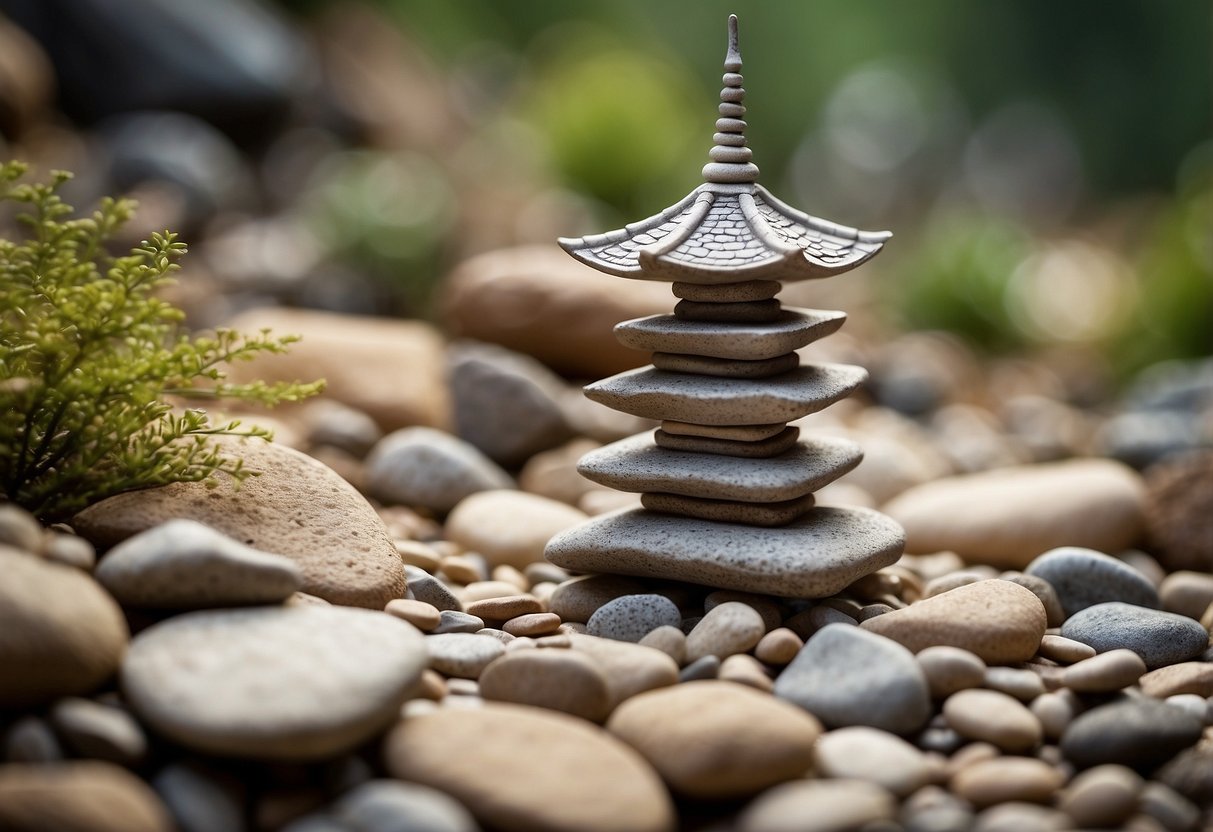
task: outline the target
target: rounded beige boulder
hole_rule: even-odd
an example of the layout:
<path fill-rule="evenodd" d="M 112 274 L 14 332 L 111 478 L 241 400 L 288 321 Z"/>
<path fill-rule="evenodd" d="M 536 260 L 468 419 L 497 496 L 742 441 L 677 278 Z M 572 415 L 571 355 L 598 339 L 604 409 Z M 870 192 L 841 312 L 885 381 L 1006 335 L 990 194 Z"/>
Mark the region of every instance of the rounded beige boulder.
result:
<path fill-rule="evenodd" d="M 822 731 L 821 722 L 800 708 L 740 684 L 709 680 L 690 682 L 641 694 L 623 703 L 608 720 L 608 730 L 638 750 L 656 768 L 675 791 L 691 797 L 716 799 L 748 796 L 785 781 L 805 775 L 814 766 L 813 746 Z"/>
<path fill-rule="evenodd" d="M 226 453 L 243 459 L 245 469 L 260 473 L 249 477 L 238 487 L 226 476 L 213 489 L 202 483 L 179 483 L 114 496 L 84 510 L 71 521 L 77 532 L 104 549 L 177 517 L 197 521 L 255 549 L 289 557 L 303 572 L 303 591 L 336 604 L 381 609 L 391 600 L 403 596 L 406 586 L 403 563 L 382 520 L 362 495 L 334 471 L 306 454 L 264 441 L 221 437 L 214 439 Z"/>
<path fill-rule="evenodd" d="M 88 693 L 116 673 L 130 636 L 124 616 L 115 601 L 87 573 L 0 545 L 0 672 L 0 708 L 31 706 L 59 696 Z"/>
<path fill-rule="evenodd" d="M 388 769 L 395 777 L 433 787 L 450 795 L 470 810 L 480 821 L 504 832 L 670 832 L 676 824 L 672 803 L 659 777 L 635 751 L 602 729 L 576 717 L 527 706 L 487 703 L 477 709 L 440 710 L 407 718 L 390 732 L 384 750 Z"/>
<path fill-rule="evenodd" d="M 461 501 L 449 515 L 446 525 L 447 537 L 466 549 L 478 552 L 486 558 L 491 566 L 510 565 L 521 569 L 531 563 L 544 561 L 544 548 L 551 537 L 588 519 L 584 513 L 568 505 L 548 498 L 513 490 L 492 490 L 474 494 Z"/>
<path fill-rule="evenodd" d="M 16 832 L 139 832 L 168 832 L 176 828 L 162 802 L 145 782 L 120 766 L 101 761 L 74 761 L 43 765 L 6 765 L 0 768 L 0 829 Z"/>
<path fill-rule="evenodd" d="M 885 504 L 881 509 L 906 530 L 906 552 L 916 555 L 951 550 L 968 560 L 1011 569 L 1025 568 L 1039 554 L 1061 546 L 1083 547 L 1113 553 L 1134 546 L 1144 531 L 1145 488 L 1139 476 L 1125 465 L 1106 459 L 1081 459 L 1057 463 L 1005 468 L 974 474 L 949 477 L 913 487 Z"/>

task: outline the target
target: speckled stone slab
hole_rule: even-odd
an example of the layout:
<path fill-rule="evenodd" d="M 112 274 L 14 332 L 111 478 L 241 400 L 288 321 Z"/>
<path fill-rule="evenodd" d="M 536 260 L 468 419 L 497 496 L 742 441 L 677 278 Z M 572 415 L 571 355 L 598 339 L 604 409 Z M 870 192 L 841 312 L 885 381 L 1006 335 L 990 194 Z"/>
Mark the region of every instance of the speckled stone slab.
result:
<path fill-rule="evenodd" d="M 799 356 L 795 353 L 790 353 L 770 359 L 758 361 L 747 361 L 731 359 L 723 359 L 694 355 L 657 352 L 652 355 L 652 363 L 659 369 L 675 372 L 683 372 L 727 378 L 766 378 L 792 370 L 799 365 Z"/>
<path fill-rule="evenodd" d="M 659 429 L 654 434 L 655 443 L 660 447 L 673 450 L 723 455 L 744 458 L 768 458 L 789 450 L 796 442 L 799 437 L 799 428 L 789 427 L 776 436 L 756 441 L 742 441 L 671 434 Z"/>
<path fill-rule="evenodd" d="M 721 303 L 756 301 L 775 297 L 783 286 L 778 281 L 767 281 L 761 280 L 712 285 L 678 282 L 672 284 L 672 292 L 677 298 L 695 301 Z"/>
<path fill-rule="evenodd" d="M 671 314 L 657 315 L 621 322 L 614 329 L 617 340 L 626 347 L 644 351 L 695 354 L 729 359 L 762 360 L 789 353 L 838 330 L 846 320 L 846 314 L 840 311 L 785 308 L 779 320 L 769 323 L 746 324 L 681 320 Z"/>
<path fill-rule="evenodd" d="M 715 425 L 740 425 L 788 422 L 818 411 L 845 397 L 863 383 L 869 374 L 863 368 L 850 365 L 822 364 L 801 366 L 781 375 L 759 380 L 730 379 L 664 371 L 650 366 L 629 371 L 593 383 L 583 388 L 587 397 L 616 410 L 645 418 Z"/>
<path fill-rule="evenodd" d="M 618 490 L 636 492 L 663 492 L 695 497 L 750 502 L 779 502 L 797 498 L 817 490 L 858 465 L 863 455 L 860 446 L 848 440 L 832 438 L 811 438 L 800 442 L 787 452 L 766 459 L 745 459 L 709 454 L 670 450 L 657 447 L 651 434 L 642 433 L 589 452 L 578 463 L 578 471 L 588 479 Z"/>
<path fill-rule="evenodd" d="M 873 510 L 857 508 L 816 507 L 800 519 L 783 527 L 768 528 L 716 522 L 636 509 L 604 515 L 556 535 L 548 544 L 544 555 L 554 564 L 580 572 L 601 572 L 685 581 L 709 586 L 795 598 L 818 598 L 834 594 L 864 575 L 896 562 L 904 545 L 904 532 L 893 520 Z"/>
<path fill-rule="evenodd" d="M 660 426 L 663 431 L 670 434 L 716 438 L 739 441 L 758 441 L 775 436 L 785 428 L 785 423 L 776 423 L 765 425 L 727 426 L 712 426 L 669 420 L 664 420 Z"/>
<path fill-rule="evenodd" d="M 810 510 L 815 505 L 815 497 L 810 494 L 797 499 L 774 503 L 749 503 L 737 501 L 712 500 L 665 493 L 648 493 L 641 496 L 642 505 L 649 510 L 720 522 L 770 527 L 786 525 Z"/>
<path fill-rule="evenodd" d="M 682 320 L 735 322 L 747 323 L 752 322 L 774 322 L 782 316 L 782 307 L 777 299 L 766 300 L 745 302 L 704 302 L 685 300 L 679 301 L 676 305 L 674 311 L 675 316 Z"/>

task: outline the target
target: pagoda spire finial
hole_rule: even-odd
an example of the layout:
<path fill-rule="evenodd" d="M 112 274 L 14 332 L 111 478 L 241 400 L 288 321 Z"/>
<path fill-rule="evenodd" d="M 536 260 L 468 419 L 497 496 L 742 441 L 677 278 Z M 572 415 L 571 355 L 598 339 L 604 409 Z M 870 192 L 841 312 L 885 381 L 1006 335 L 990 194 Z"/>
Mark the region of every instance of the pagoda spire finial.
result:
<path fill-rule="evenodd" d="M 719 118 L 716 123 L 714 145 L 709 153 L 710 162 L 701 170 L 705 180 L 710 183 L 754 183 L 757 179 L 760 170 L 752 161 L 752 151 L 747 147 L 744 132 L 747 123 L 742 118 L 746 111 L 744 104 L 745 91 L 742 87 L 743 77 L 740 73 L 742 62 L 739 46 L 737 15 L 730 15 L 728 23 L 728 45 L 724 65 L 723 88 L 720 93 Z"/>

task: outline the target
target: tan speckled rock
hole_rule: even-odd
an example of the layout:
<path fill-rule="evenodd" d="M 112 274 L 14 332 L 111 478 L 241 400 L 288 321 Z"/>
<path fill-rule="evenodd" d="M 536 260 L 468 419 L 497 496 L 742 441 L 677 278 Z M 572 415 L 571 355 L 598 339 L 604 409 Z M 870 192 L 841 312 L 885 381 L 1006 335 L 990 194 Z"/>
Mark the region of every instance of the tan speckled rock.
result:
<path fill-rule="evenodd" d="M 674 295 L 681 299 L 704 302 L 731 303 L 762 300 L 775 297 L 783 286 L 777 281 L 763 280 L 711 285 L 683 282 L 674 282 L 671 288 Z"/>
<path fill-rule="evenodd" d="M 693 797 L 717 799 L 748 796 L 781 782 L 802 776 L 813 764 L 813 745 L 823 730 L 819 721 L 798 707 L 734 683 L 718 681 L 696 681 L 635 696 L 619 707 L 608 722 L 609 731 L 639 751 L 657 770 L 675 791 Z"/>
<path fill-rule="evenodd" d="M 49 765 L 0 765 L 0 828 L 13 832 L 168 832 L 176 828 L 162 802 L 146 783 L 122 767 L 109 763 L 89 760 L 56 763 Z"/>
<path fill-rule="evenodd" d="M 723 425 L 767 424 L 794 420 L 825 408 L 850 394 L 867 379 L 867 371 L 860 367 L 838 364 L 804 365 L 777 376 L 762 379 L 722 378 L 670 372 L 648 367 L 633 370 L 592 383 L 584 388 L 587 397 L 614 409 L 645 418 Z"/>
<path fill-rule="evenodd" d="M 621 344 L 636 350 L 689 354 L 741 360 L 764 360 L 788 353 L 839 330 L 846 318 L 845 312 L 802 309 L 785 309 L 779 321 L 762 324 L 746 324 L 684 321 L 670 315 L 658 315 L 621 322 L 615 326 L 615 335 Z"/>
<path fill-rule="evenodd" d="M 304 574 L 303 591 L 337 604 L 382 609 L 388 601 L 405 594 L 404 566 L 382 520 L 356 490 L 325 465 L 297 451 L 263 441 L 216 438 L 226 452 L 243 458 L 245 468 L 262 474 L 247 478 L 237 491 L 226 477 L 213 489 L 202 483 L 180 483 L 114 496 L 78 513 L 71 524 L 82 535 L 105 549 L 170 519 L 185 518 L 200 522 L 258 550 L 283 555 L 296 562 Z"/>
<path fill-rule="evenodd" d="M 589 572 L 606 571 L 637 576 L 667 578 L 730 589 L 801 598 L 823 597 L 836 593 L 860 577 L 894 562 L 901 552 L 901 530 L 884 516 L 869 509 L 816 508 L 790 525 L 771 529 L 714 522 L 658 513 L 641 509 L 602 516 L 553 537 L 545 552 L 549 561 L 566 568 Z M 1040 604 L 1030 592 L 1007 582 L 1002 582 Z"/>
<path fill-rule="evenodd" d="M 719 454 L 739 458 L 768 458 L 792 449 L 799 437 L 799 428 L 789 427 L 780 433 L 768 439 L 750 442 L 701 437 L 691 437 L 668 433 L 659 429 L 653 434 L 655 443 L 660 447 L 672 450 Z"/>
<path fill-rule="evenodd" d="M 128 626 L 118 605 L 90 576 L 74 568 L 54 563 L 6 546 L 0 548 L 0 708 L 25 707 L 61 696 L 88 693 L 111 677 L 117 670 L 129 638 Z"/>
<path fill-rule="evenodd" d="M 560 713 L 516 705 L 486 703 L 477 709 L 442 710 L 407 718 L 388 735 L 385 751 L 388 770 L 396 777 L 436 788 L 454 797 L 484 823 L 507 832 L 668 832 L 675 827 L 674 811 L 662 781 L 640 755 L 607 732 L 583 720 Z"/>
<path fill-rule="evenodd" d="M 883 506 L 883 510 L 907 529 L 907 551 L 917 554 L 951 550 L 970 560 L 1007 568 L 1022 568 L 1042 553 L 1061 546 L 1078 546 L 1112 553 L 1131 547 L 1142 534 L 1145 491 L 1139 476 L 1121 463 L 1100 459 L 1083 459 L 1056 463 L 999 469 L 975 474 L 949 477 L 911 488 Z"/>
<path fill-rule="evenodd" d="M 970 651 L 989 664 L 1008 664 L 1025 661 L 1036 653 L 1046 629 L 1046 613 L 1040 601 L 1032 592 L 1010 581 L 990 579 L 959 587 L 863 622 L 862 628 L 890 637 L 916 652 L 935 645 L 950 645 Z"/>
<path fill-rule="evenodd" d="M 586 455 L 579 463 L 578 470 L 589 479 L 622 491 L 670 493 L 693 497 L 750 502 L 776 502 L 794 499 L 813 492 L 855 467 L 863 456 L 860 447 L 846 440 L 810 438 L 802 441 L 784 454 L 766 459 L 745 459 L 658 448 L 650 434 L 645 433 L 607 445 Z"/>
<path fill-rule="evenodd" d="M 652 354 L 652 364 L 660 370 L 689 373 L 726 378 L 753 379 L 766 378 L 790 371 L 799 365 L 799 357 L 795 352 L 765 360 L 747 361 L 736 359 L 723 359 L 685 354 L 657 352 Z"/>
<path fill-rule="evenodd" d="M 477 493 L 460 502 L 448 517 L 445 529 L 449 539 L 484 556 L 491 566 L 506 564 L 522 569 L 530 563 L 543 560 L 544 546 L 552 536 L 587 519 L 584 513 L 566 504 L 536 495 L 510 490 L 497 490 Z"/>
<path fill-rule="evenodd" d="M 750 503 L 738 501 L 715 500 L 660 493 L 649 493 L 641 495 L 641 503 L 644 508 L 655 511 L 720 522 L 760 526 L 781 526 L 789 523 L 808 512 L 815 504 L 814 495 L 808 494 L 796 499 L 772 503 Z"/>

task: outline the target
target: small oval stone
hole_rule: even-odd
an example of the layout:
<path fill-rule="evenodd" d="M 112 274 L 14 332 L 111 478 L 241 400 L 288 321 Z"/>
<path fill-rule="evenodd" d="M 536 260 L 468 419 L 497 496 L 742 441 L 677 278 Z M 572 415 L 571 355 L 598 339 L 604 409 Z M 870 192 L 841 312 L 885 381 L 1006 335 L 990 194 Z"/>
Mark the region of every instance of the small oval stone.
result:
<path fill-rule="evenodd" d="M 1139 680 L 1142 691 L 1150 697 L 1163 698 L 1183 694 L 1196 694 L 1203 697 L 1213 697 L 1213 663 L 1205 662 L 1185 662 L 1157 669 L 1145 674 Z"/>
<path fill-rule="evenodd" d="M 437 627 L 440 621 L 440 611 L 432 605 L 422 601 L 407 599 L 394 599 L 386 605 L 385 612 L 408 622 L 423 631 L 430 631 Z"/>
<path fill-rule="evenodd" d="M 738 653 L 727 657 L 721 662 L 717 677 L 723 681 L 729 681 L 745 685 L 769 694 L 773 691 L 773 681 L 761 663 L 752 656 L 742 653 Z"/>
<path fill-rule="evenodd" d="M 1160 599 L 1165 610 L 1199 620 L 1213 602 L 1213 574 L 1190 571 L 1178 571 L 1169 575 L 1163 580 L 1159 589 Z"/>
<path fill-rule="evenodd" d="M 530 563 L 543 560 L 544 546 L 553 535 L 587 520 L 587 515 L 568 505 L 545 497 L 512 490 L 495 490 L 476 493 L 462 500 L 448 517 L 445 529 L 449 539 L 484 556 L 490 565 L 507 564 L 523 569 Z"/>
<path fill-rule="evenodd" d="M 1112 601 L 1118 601 L 1151 608 L 1159 608 L 1160 602 L 1157 591 L 1146 577 L 1124 562 L 1092 549 L 1069 546 L 1046 551 L 1026 567 L 1025 573 L 1045 579 L 1055 590 L 1067 617 L 1094 605 Z"/>
<path fill-rule="evenodd" d="M 570 649 L 584 652 L 597 662 L 607 678 L 610 690 L 612 708 L 631 697 L 652 689 L 674 685 L 678 682 L 678 666 L 670 657 L 658 650 L 626 642 L 622 642 L 580 634 L 570 634 Z"/>
<path fill-rule="evenodd" d="M 491 636 L 469 633 L 449 633 L 425 636 L 425 644 L 433 669 L 448 676 L 473 679 L 478 678 L 482 671 L 493 661 L 505 653 L 505 648 L 501 641 Z"/>
<path fill-rule="evenodd" d="M 1146 698 L 1134 698 L 1120 700 L 1088 710 L 1073 720 L 1061 738 L 1060 747 L 1066 758 L 1081 769 L 1109 763 L 1124 765 L 1139 771 L 1148 771 L 1199 741 L 1204 722 L 1190 714 L 1157 700 Z"/>
<path fill-rule="evenodd" d="M 951 780 L 952 791 L 977 807 L 983 807 L 1015 801 L 1048 803 L 1064 782 L 1064 776 L 1056 769 L 1044 762 L 1030 758 L 1006 756 L 978 763 L 961 770 Z"/>
<path fill-rule="evenodd" d="M 746 652 L 755 646 L 766 632 L 766 627 L 761 615 L 749 605 L 740 602 L 730 601 L 712 608 L 687 636 L 687 659 L 692 662 L 706 655 L 715 655 L 722 660 L 734 654 Z"/>
<path fill-rule="evenodd" d="M 586 623 L 598 609 L 611 600 L 627 595 L 645 594 L 645 586 L 637 580 L 629 577 L 603 574 L 594 574 L 575 577 L 560 583 L 549 600 L 549 610 L 561 616 L 562 621 Z"/>
<path fill-rule="evenodd" d="M 638 642 L 652 631 L 662 626 L 679 626 L 682 616 L 676 604 L 665 596 L 656 594 L 623 595 L 606 602 L 594 612 L 587 623 L 588 634 L 620 641 Z"/>
<path fill-rule="evenodd" d="M 528 594 L 515 594 L 508 596 L 497 597 L 476 601 L 465 605 L 465 612 L 479 617 L 485 620 L 504 621 L 523 615 L 545 612 L 543 605 L 535 598 Z"/>
<path fill-rule="evenodd" d="M 1133 684 L 1147 672 L 1144 661 L 1133 651 L 1125 649 L 1116 649 L 1084 660 L 1066 668 L 1061 675 L 1061 681 L 1064 686 L 1080 693 L 1106 693 L 1120 690 Z"/>
<path fill-rule="evenodd" d="M 506 621 L 503 626 L 504 632 L 517 637 L 534 637 L 552 634 L 556 632 L 562 623 L 558 615 L 548 612 L 521 615 Z"/>
<path fill-rule="evenodd" d="M 803 646 L 803 641 L 796 633 L 787 628 L 780 627 L 771 630 L 762 637 L 755 648 L 755 658 L 767 664 L 781 666 L 788 664 L 793 660 Z"/>
<path fill-rule="evenodd" d="M 51 721 L 67 746 L 79 756 L 111 762 L 133 768 L 143 762 L 148 750 L 147 737 L 138 723 L 122 708 L 76 697 L 66 697 L 56 702 L 51 711 Z"/>
<path fill-rule="evenodd" d="M 484 669 L 479 678 L 479 693 L 487 700 L 507 702 L 559 711 L 595 722 L 603 722 L 609 713 L 611 702 L 607 680 L 597 664 L 585 654 L 570 650 L 539 650 L 533 649 L 510 653 L 494 661 Z"/>
<path fill-rule="evenodd" d="M 1045 692 L 1045 686 L 1041 676 L 1031 670 L 1006 667 L 990 667 L 985 673 L 983 683 L 986 688 L 1004 693 L 1024 703 L 1029 703 Z"/>
<path fill-rule="evenodd" d="M 1074 704 L 1062 693 L 1049 692 L 1041 695 L 1032 701 L 1029 707 L 1032 715 L 1036 717 L 1042 728 L 1044 737 L 1054 741 L 1060 738 L 1074 717 L 1076 712 Z"/>
<path fill-rule="evenodd" d="M 94 832 L 171 832 L 175 827 L 163 804 L 148 785 L 124 768 L 110 763 L 95 761 L 73 761 L 47 765 L 0 765 L 0 828 L 17 832 L 40 832 L 44 830 Z"/>
<path fill-rule="evenodd" d="M 925 674 L 933 697 L 937 699 L 943 699 L 958 691 L 980 686 L 983 682 L 987 668 L 981 658 L 970 652 L 961 648 L 944 645 L 926 647 L 916 655 L 916 659 Z"/>
<path fill-rule="evenodd" d="M 1084 660 L 1096 655 L 1095 649 L 1086 644 L 1057 635 L 1047 634 L 1043 637 L 1038 653 L 1044 657 L 1065 664 L 1070 664 Z"/>
<path fill-rule="evenodd" d="M 430 631 L 434 634 L 463 633 L 475 633 L 485 628 L 485 622 L 478 617 L 456 610 L 442 610 L 439 615 L 439 624 Z"/>
<path fill-rule="evenodd" d="M 815 751 L 818 774 L 828 778 L 863 780 L 876 783 L 899 797 L 906 797 L 927 783 L 930 772 L 924 755 L 912 745 L 900 738 L 887 732 L 861 726 L 856 726 L 829 731 L 818 740 Z"/>
<path fill-rule="evenodd" d="M 988 742 L 1010 753 L 1019 753 L 1031 750 L 1042 742 L 1042 730 L 1039 721 L 1024 705 L 1006 694 L 991 690 L 973 689 L 957 692 L 944 701 L 943 712 L 949 726 L 966 738 Z"/>
<path fill-rule="evenodd" d="M 1209 634 L 1198 622 L 1183 616 L 1119 602 L 1110 602 L 1091 606 L 1070 617 L 1062 628 L 1062 635 L 1089 645 L 1101 653 L 1120 648 L 1127 648 L 1141 656 L 1147 667 L 1151 669 L 1192 659 L 1204 652 L 1208 648 Z"/>
<path fill-rule="evenodd" d="M 653 648 L 659 650 L 669 656 L 680 666 L 686 662 L 686 636 L 679 627 L 671 625 L 663 625 L 649 632 L 639 643 L 642 646 Z"/>

